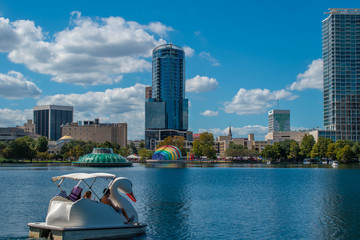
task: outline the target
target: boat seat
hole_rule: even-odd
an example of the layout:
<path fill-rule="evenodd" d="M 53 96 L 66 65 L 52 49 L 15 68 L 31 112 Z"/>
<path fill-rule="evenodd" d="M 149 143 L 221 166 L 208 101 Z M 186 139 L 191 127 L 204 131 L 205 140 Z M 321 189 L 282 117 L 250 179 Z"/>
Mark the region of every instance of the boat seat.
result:
<path fill-rule="evenodd" d="M 78 186 L 74 186 L 74 187 L 71 192 L 67 198 L 74 202 L 80 199 L 81 198 L 81 194 L 83 189 L 82 188 Z"/>
<path fill-rule="evenodd" d="M 67 194 L 66 191 L 62 190 L 61 191 L 57 196 L 60 196 L 64 198 L 67 198 Z"/>

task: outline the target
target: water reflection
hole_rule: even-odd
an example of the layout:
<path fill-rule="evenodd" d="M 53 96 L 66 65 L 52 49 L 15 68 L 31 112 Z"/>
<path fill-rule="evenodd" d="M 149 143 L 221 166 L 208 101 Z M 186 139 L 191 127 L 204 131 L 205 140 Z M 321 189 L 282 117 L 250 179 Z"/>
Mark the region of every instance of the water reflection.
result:
<path fill-rule="evenodd" d="M 0 208 L 0 239 L 19 238 L 26 238 L 28 231 L 26 222 L 44 221 L 49 199 L 59 191 L 49 178 L 73 172 L 106 172 L 129 178 L 133 183 L 135 195 L 138 201 L 134 204 L 139 214 L 139 219 L 149 225 L 146 235 L 130 239 L 265 239 L 360 239 L 360 189 L 357 184 L 360 180 L 360 171 L 356 169 L 308 168 L 285 168 L 265 166 L 261 168 L 251 165 L 229 165 L 232 167 L 213 167 L 217 165 L 188 165 L 184 166 L 170 165 L 163 167 L 136 164 L 131 168 L 76 168 L 68 166 L 49 167 L 45 166 L 30 167 L 30 165 L 19 167 L 11 166 L 0 168 L 0 189 L 2 193 Z"/>
<path fill-rule="evenodd" d="M 143 215 L 144 222 L 148 223 L 148 234 L 154 236 L 158 239 L 187 239 L 191 238 L 190 227 L 188 222 L 190 197 L 187 190 L 188 180 L 188 169 L 168 169 L 163 171 L 155 169 L 147 177 L 147 181 L 143 187 L 146 191 L 146 195 L 143 200 L 143 208 L 139 210 Z"/>

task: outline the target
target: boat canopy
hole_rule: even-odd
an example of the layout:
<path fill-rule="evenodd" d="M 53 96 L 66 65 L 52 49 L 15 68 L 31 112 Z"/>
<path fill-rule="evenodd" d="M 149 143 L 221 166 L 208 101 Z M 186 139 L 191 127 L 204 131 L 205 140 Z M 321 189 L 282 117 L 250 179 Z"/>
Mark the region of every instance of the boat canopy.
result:
<path fill-rule="evenodd" d="M 81 180 L 95 178 L 116 179 L 115 178 L 116 176 L 112 174 L 106 173 L 71 173 L 73 174 L 68 174 L 60 176 L 52 177 L 52 181 L 57 181 L 61 179 L 65 179 L 66 178 L 76 180 Z"/>

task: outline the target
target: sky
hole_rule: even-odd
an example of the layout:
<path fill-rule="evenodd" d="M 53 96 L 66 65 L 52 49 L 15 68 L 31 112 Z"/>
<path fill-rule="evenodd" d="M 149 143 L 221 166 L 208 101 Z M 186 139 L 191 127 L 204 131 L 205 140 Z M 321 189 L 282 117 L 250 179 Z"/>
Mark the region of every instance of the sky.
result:
<path fill-rule="evenodd" d="M 128 139 L 144 139 L 145 99 L 145 87 L 152 84 L 151 53 L 154 47 L 169 42 L 184 48 L 186 56 L 185 64 L 186 96 L 189 100 L 189 130 L 198 133 L 208 131 L 217 136 L 227 134 L 230 124 L 234 137 L 246 137 L 250 133 L 254 133 L 257 140 L 263 140 L 268 130 L 268 111 L 272 109 L 290 109 L 292 130 L 323 128 L 322 83 L 322 20 L 327 17 L 328 8 L 356 8 L 355 1 L 333 1 L 278 0 L 272 1 L 223 1 L 219 2 L 199 1 L 102 1 L 80 0 L 46 1 L 0 0 L 0 127 L 10 127 L 24 124 L 27 119 L 33 119 L 33 106 L 50 104 L 74 106 L 74 121 L 100 119 L 101 122 L 126 122 L 128 126 Z"/>

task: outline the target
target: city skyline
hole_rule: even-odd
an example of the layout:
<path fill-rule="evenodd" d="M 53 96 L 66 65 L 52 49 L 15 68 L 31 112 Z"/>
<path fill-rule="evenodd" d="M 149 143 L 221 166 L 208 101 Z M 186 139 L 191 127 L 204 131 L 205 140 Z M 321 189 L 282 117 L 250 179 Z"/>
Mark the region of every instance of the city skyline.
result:
<path fill-rule="evenodd" d="M 129 139 L 144 138 L 145 86 L 151 86 L 151 52 L 156 46 L 170 42 L 185 49 L 186 57 L 186 97 L 189 101 L 189 130 L 195 132 L 209 131 L 217 135 L 225 135 L 231 122 L 233 137 L 246 137 L 248 133 L 255 133 L 255 139 L 262 139 L 268 130 L 267 112 L 272 109 L 291 109 L 291 130 L 323 127 L 322 70 L 322 21 L 328 16 L 323 13 L 336 5 L 335 1 L 318 2 L 305 2 L 300 6 L 280 1 L 260 4 L 250 3 L 240 3 L 214 7 L 192 2 L 191 7 L 179 6 L 177 10 L 186 14 L 182 17 L 169 13 L 170 5 L 145 3 L 141 4 L 104 2 L 107 7 L 81 1 L 74 3 L 64 1 L 61 6 L 43 2 L 29 3 L 24 1 L 0 2 L 0 62 L 0 127 L 21 125 L 31 118 L 33 106 L 50 104 L 74 106 L 74 120 L 101 118 L 101 122 L 128 122 Z M 343 1 L 343 6 L 354 7 L 350 1 Z"/>

